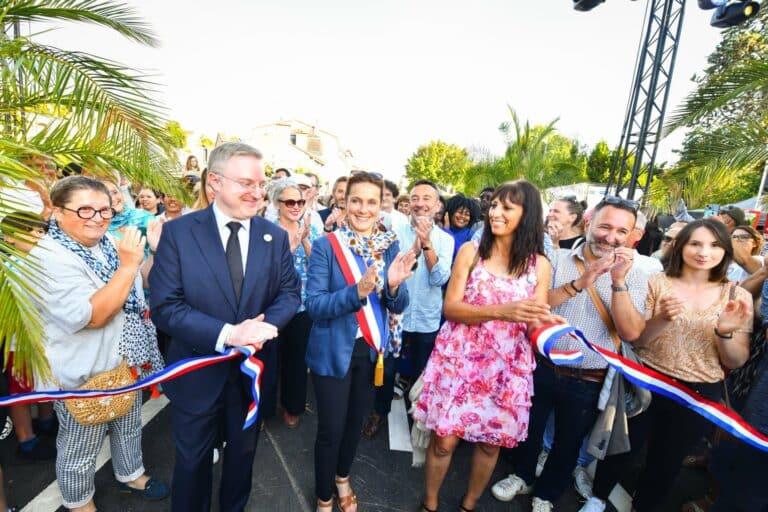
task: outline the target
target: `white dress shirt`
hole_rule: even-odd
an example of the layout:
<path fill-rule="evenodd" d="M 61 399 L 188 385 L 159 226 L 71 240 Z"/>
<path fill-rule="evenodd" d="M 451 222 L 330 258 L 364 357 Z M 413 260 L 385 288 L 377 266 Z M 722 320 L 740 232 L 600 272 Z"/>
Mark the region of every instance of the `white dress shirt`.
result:
<path fill-rule="evenodd" d="M 247 259 L 249 244 L 249 239 L 250 219 L 246 220 L 239 220 L 228 217 L 220 210 L 214 200 L 212 207 L 216 223 L 223 247 L 226 252 L 227 243 L 232 232 L 227 224 L 233 221 L 240 223 L 243 228 L 238 230 L 237 236 L 240 243 L 242 263 L 243 264 L 244 276 L 247 271 Z M 215 350 L 221 353 L 225 352 L 228 348 L 225 344 L 234 326 L 232 324 L 226 323 L 220 332 L 216 343 Z"/>

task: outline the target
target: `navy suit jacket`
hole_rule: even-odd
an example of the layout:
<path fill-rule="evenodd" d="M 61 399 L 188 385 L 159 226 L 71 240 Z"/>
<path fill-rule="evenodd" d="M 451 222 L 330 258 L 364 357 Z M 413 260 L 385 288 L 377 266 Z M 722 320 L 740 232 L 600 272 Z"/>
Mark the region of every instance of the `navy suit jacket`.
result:
<path fill-rule="evenodd" d="M 306 306 L 309 315 L 313 321 L 307 349 L 306 360 L 307 366 L 318 375 L 343 378 L 348 371 L 355 342 L 358 323 L 355 314 L 362 306 L 357 290 L 357 284 L 348 285 L 343 275 L 327 237 L 323 237 L 315 242 L 309 259 Z M 399 286 L 395 297 L 390 296 L 386 281 L 381 302 L 382 312 L 386 321 L 388 308 L 395 313 L 402 313 L 408 305 L 409 299 L 405 282 Z M 395 241 L 384 253 L 385 265 L 387 269 L 399 252 L 399 243 Z M 371 350 L 372 359 L 376 353 Z"/>
<path fill-rule="evenodd" d="M 282 329 L 294 315 L 300 304 L 300 283 L 294 267 L 287 234 L 284 230 L 260 217 L 251 218 L 248 253 L 240 302 L 236 300 L 223 246 L 212 208 L 210 207 L 165 223 L 149 277 L 151 296 L 151 317 L 158 328 L 172 337 L 167 359 L 170 364 L 186 358 L 214 354 L 217 337 L 225 323 L 235 324 L 263 313 L 265 321 Z M 193 371 L 164 384 L 164 389 L 174 404 L 193 415 L 208 411 L 220 395 L 231 369 L 228 363 L 220 363 Z"/>

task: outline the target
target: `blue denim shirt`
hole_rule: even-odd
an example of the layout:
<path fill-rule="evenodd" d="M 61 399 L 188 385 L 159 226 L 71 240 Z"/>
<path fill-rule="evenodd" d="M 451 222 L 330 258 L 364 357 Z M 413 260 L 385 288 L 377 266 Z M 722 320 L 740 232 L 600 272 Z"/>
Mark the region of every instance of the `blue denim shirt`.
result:
<path fill-rule="evenodd" d="M 450 277 L 454 243 L 453 237 L 438 227 L 434 225 L 429 235 L 432 248 L 438 258 L 437 264 L 429 272 L 423 254 L 419 255 L 417 259 L 418 264 L 411 277 L 406 281 L 410 298 L 409 306 L 405 310 L 403 318 L 403 330 L 409 332 L 427 333 L 439 330 L 443 303 L 442 286 L 446 284 Z M 412 248 L 416 240 L 416 233 L 411 224 L 393 228 L 398 238 L 401 252 L 406 252 Z"/>

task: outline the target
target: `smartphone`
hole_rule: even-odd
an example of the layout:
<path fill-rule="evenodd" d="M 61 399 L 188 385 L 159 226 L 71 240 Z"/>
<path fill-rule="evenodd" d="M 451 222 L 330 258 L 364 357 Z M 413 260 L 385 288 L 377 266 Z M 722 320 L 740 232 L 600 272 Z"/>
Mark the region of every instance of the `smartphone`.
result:
<path fill-rule="evenodd" d="M 720 205 L 718 204 L 707 204 L 705 208 L 704 214 L 704 218 L 706 218 L 719 215 L 720 209 Z"/>

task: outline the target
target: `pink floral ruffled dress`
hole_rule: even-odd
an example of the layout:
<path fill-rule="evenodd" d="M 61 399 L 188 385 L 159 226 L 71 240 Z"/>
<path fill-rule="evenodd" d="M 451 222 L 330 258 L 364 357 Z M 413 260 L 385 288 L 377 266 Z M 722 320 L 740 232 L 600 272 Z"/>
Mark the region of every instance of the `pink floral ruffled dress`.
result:
<path fill-rule="evenodd" d="M 472 325 L 448 322 L 442 326 L 423 376 L 424 386 L 414 413 L 414 419 L 421 422 L 441 436 L 455 435 L 470 442 L 481 442 L 513 448 L 527 437 L 535 364 L 534 354 L 526 333 L 526 324 L 495 320 Z M 489 272 L 480 259 L 468 279 L 464 296 L 464 302 L 474 305 L 496 305 L 531 298 L 534 293 L 537 278 L 534 258 L 526 273 L 518 278 L 499 277 Z"/>

